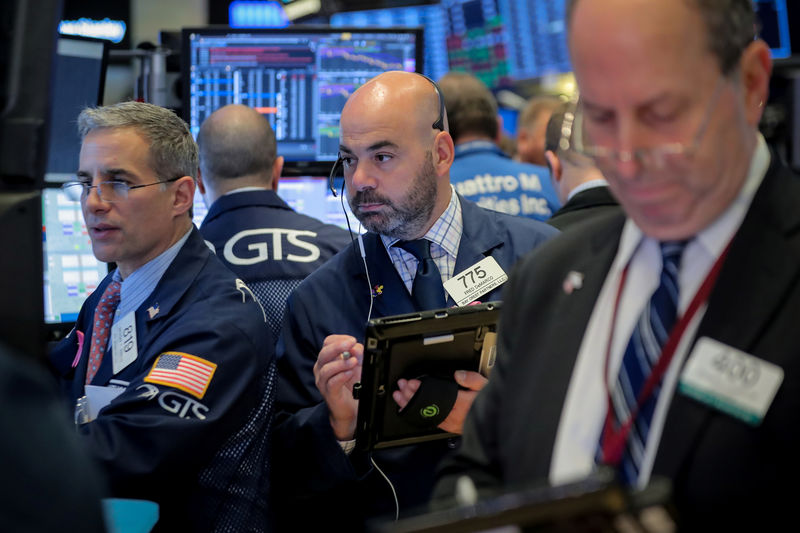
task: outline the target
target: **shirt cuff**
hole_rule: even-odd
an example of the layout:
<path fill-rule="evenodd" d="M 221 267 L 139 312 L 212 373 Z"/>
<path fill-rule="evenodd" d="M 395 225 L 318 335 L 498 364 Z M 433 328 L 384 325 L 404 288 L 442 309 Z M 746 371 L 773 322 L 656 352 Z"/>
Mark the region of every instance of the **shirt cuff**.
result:
<path fill-rule="evenodd" d="M 353 440 L 342 441 L 338 441 L 339 445 L 341 446 L 342 450 L 345 454 L 349 456 L 355 448 L 356 440 L 352 439 Z"/>

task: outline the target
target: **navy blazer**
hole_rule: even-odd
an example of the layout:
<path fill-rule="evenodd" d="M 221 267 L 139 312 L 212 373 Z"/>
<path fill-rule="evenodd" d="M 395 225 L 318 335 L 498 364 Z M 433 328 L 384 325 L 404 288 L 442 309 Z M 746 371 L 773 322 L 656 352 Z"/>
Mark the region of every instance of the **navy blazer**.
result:
<path fill-rule="evenodd" d="M 675 391 L 671 401 L 651 475 L 665 477 L 672 481 L 674 503 L 682 529 L 715 530 L 772 530 L 774 524 L 795 523 L 795 485 L 800 476 L 800 426 L 797 422 L 800 409 L 800 224 L 800 180 L 773 157 L 771 165 L 730 248 L 695 338 L 707 336 L 782 367 L 785 378 L 760 426 L 754 427 Z M 509 283 L 509 294 L 502 312 L 497 361 L 490 382 L 477 398 L 467 419 L 459 454 L 444 462 L 435 496 L 443 500 L 453 495 L 456 478 L 467 473 L 481 489 L 494 489 L 540 482 L 548 477 L 561 412 L 585 329 L 608 271 L 615 257 L 625 216 L 609 214 L 580 225 L 580 231 L 568 231 L 520 263 Z M 568 294 L 561 288 L 564 278 L 572 270 L 584 273 L 583 287 Z M 529 319 L 540 306 L 549 310 L 534 321 Z"/>
<path fill-rule="evenodd" d="M 362 530 L 365 518 L 394 513 L 394 500 L 388 484 L 373 470 L 365 454 L 355 452 L 349 457 L 343 453 L 330 425 L 328 409 L 314 383 L 313 368 L 324 339 L 331 334 L 348 334 L 363 342 L 370 301 L 370 291 L 375 291 L 372 318 L 416 311 L 409 295 L 378 234 L 368 233 L 363 236 L 366 261 L 369 269 L 369 283 L 357 244 L 346 248 L 305 280 L 290 297 L 283 331 L 278 343 L 279 389 L 273 484 L 282 487 L 275 507 L 284 514 L 286 527 L 351 527 Z M 486 210 L 461 197 L 463 229 L 454 272 L 459 272 L 488 256 L 493 256 L 507 273 L 519 257 L 558 232 L 541 222 Z M 401 511 L 408 511 L 425 503 L 432 489 L 435 465 L 455 444 L 455 438 L 373 452 L 373 459 L 394 484 Z M 503 286 L 480 298 L 485 301 L 502 299 Z M 317 513 L 302 512 L 311 504 Z M 336 511 L 345 504 L 349 512 Z M 455 305 L 449 297 L 447 305 Z"/>
<path fill-rule="evenodd" d="M 106 387 L 112 379 L 128 383 L 123 392 L 100 412 L 96 420 L 79 427 L 84 445 L 109 476 L 113 496 L 156 501 L 160 506 L 159 528 L 186 530 L 211 528 L 217 518 L 207 516 L 220 502 L 220 492 L 201 486 L 200 476 L 226 441 L 246 423 L 265 395 L 264 380 L 275 355 L 262 310 L 238 280 L 214 257 L 195 228 L 191 234 L 151 294 L 135 312 L 138 357 L 129 365 L 114 375 L 111 349 L 106 354 L 92 384 Z M 71 406 L 83 394 L 94 310 L 111 277 L 110 273 L 83 305 L 74 330 L 49 355 Z M 196 356 L 217 365 L 204 393 L 201 397 L 169 386 L 144 382 L 159 355 L 165 352 L 179 352 Z M 71 366 L 79 349 L 81 354 L 76 367 Z M 81 345 L 78 332 L 85 336 Z"/>

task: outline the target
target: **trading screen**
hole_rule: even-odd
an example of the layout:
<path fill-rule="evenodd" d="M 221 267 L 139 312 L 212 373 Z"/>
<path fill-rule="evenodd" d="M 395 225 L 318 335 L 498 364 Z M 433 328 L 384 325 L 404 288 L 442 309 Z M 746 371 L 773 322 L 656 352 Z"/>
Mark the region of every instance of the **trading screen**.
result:
<path fill-rule="evenodd" d="M 44 275 L 45 322 L 51 324 L 75 321 L 84 301 L 96 288 L 108 271 L 107 265 L 97 260 L 93 254 L 90 239 L 83 221 L 80 203 L 70 201 L 59 188 L 47 188 L 42 191 L 43 215 Z"/>
<path fill-rule="evenodd" d="M 288 161 L 334 161 L 338 154 L 339 116 L 344 103 L 356 88 L 379 73 L 388 70 L 416 71 L 419 67 L 418 57 L 421 35 L 420 31 L 360 31 L 332 30 L 323 32 L 279 31 L 221 31 L 205 30 L 183 30 L 189 51 L 188 94 L 188 121 L 195 137 L 204 119 L 215 110 L 227 104 L 236 103 L 252 107 L 267 116 L 276 134 L 278 153 Z"/>

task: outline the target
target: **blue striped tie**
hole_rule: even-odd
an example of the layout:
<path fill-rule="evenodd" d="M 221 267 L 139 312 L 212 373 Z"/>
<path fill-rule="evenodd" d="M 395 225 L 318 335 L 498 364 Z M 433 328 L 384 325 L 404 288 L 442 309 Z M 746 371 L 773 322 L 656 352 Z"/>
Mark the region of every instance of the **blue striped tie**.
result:
<path fill-rule="evenodd" d="M 618 429 L 620 424 L 627 420 L 637 405 L 637 398 L 662 353 L 662 349 L 676 321 L 679 290 L 678 285 L 678 276 L 682 254 L 687 241 L 661 242 L 662 266 L 659 285 L 651 297 L 648 305 L 640 316 L 625 351 L 615 387 L 612 393 L 612 401 L 615 417 L 614 430 Z M 654 388 L 648 399 L 642 405 L 629 434 L 619 467 L 619 474 L 622 482 L 629 485 L 636 484 L 644 456 L 646 439 L 650 428 L 660 388 L 660 382 Z"/>

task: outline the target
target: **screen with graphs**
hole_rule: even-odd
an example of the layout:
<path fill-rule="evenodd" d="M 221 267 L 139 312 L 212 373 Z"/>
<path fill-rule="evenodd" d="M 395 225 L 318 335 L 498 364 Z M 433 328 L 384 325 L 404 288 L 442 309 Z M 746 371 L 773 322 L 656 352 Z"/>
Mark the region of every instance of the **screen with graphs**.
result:
<path fill-rule="evenodd" d="M 531 79 L 571 70 L 566 41 L 565 0 L 442 0 L 438 4 L 410 7 L 395 7 L 338 13 L 331 16 L 331 25 L 392 27 L 406 25 L 423 25 L 425 34 L 425 73 L 437 80 L 450 70 L 471 72 L 493 89 L 512 85 L 514 81 Z"/>
<path fill-rule="evenodd" d="M 195 137 L 204 119 L 219 107 L 233 103 L 250 106 L 267 116 L 276 134 L 278 152 L 289 163 L 296 161 L 334 161 L 338 153 L 339 116 L 345 101 L 356 88 L 379 73 L 388 70 L 419 71 L 422 67 L 422 32 L 418 29 L 367 30 L 348 28 L 311 28 L 294 27 L 277 30 L 245 30 L 204 28 L 183 30 L 184 66 L 184 113 Z"/>
<path fill-rule="evenodd" d="M 93 254 L 90 239 L 83 220 L 80 203 L 70 201 L 59 188 L 45 188 L 42 192 L 43 238 L 44 250 L 44 287 L 45 323 L 52 324 L 74 322 L 84 301 L 96 288 L 108 271 L 106 263 L 98 261 Z"/>

